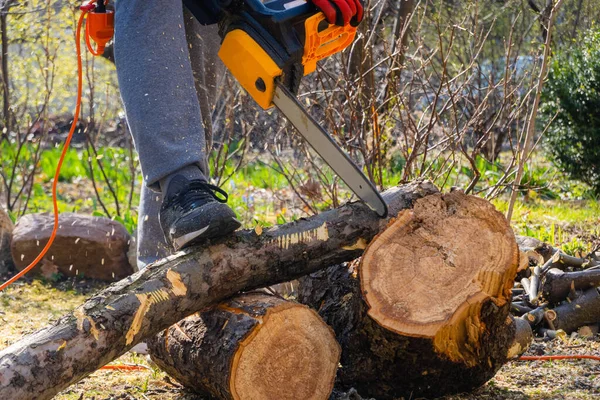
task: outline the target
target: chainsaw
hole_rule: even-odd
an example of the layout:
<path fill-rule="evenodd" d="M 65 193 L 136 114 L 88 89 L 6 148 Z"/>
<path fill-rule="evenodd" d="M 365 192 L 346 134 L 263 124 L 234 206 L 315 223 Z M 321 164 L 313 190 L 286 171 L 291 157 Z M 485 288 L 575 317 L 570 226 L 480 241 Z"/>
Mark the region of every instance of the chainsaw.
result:
<path fill-rule="evenodd" d="M 381 217 L 387 216 L 387 206 L 378 191 L 357 166 L 301 104 L 296 97 L 302 77 L 315 71 L 317 62 L 343 50 L 353 42 L 357 31 L 356 24 L 341 26 L 329 24 L 324 14 L 312 4 L 304 0 L 249 0 L 183 0 L 186 6 L 202 25 L 218 23 L 222 43 L 219 52 L 219 57 L 241 85 L 263 110 L 275 106 L 280 111 L 319 155 L 358 197 Z"/>

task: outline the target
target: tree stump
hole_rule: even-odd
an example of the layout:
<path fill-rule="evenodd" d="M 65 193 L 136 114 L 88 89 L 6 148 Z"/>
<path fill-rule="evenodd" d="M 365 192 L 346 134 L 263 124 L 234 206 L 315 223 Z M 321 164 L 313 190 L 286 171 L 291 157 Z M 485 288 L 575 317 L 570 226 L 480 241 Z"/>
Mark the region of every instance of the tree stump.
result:
<path fill-rule="evenodd" d="M 413 210 L 403 211 L 367 248 L 359 265 L 333 267 L 303 279 L 299 289 L 300 301 L 317 309 L 326 322 L 332 326 L 342 347 L 342 356 L 338 379 L 340 389 L 355 387 L 362 396 L 372 396 L 379 400 L 406 397 L 434 396 L 471 390 L 487 382 L 505 362 L 515 335 L 515 323 L 508 318 L 512 287 L 519 261 L 518 250 L 513 232 L 504 217 L 489 202 L 458 192 L 445 195 L 438 194 L 416 201 Z"/>
<path fill-rule="evenodd" d="M 187 387 L 202 395 L 214 396 L 220 399 L 259 399 L 264 400 L 327 399 L 332 391 L 340 355 L 340 348 L 330 327 L 325 324 L 316 312 L 303 305 L 262 293 L 252 293 L 239 296 L 208 311 L 188 317 L 156 336 L 149 344 L 150 355 L 158 366 Z"/>

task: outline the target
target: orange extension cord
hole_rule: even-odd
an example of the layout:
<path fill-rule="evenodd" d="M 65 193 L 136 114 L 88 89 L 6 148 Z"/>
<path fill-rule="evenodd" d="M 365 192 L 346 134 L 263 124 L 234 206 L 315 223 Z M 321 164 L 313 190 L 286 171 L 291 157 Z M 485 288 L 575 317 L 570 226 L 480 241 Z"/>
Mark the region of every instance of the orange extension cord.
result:
<path fill-rule="evenodd" d="M 54 219 L 54 226 L 49 240 L 39 255 L 24 269 L 0 286 L 0 292 L 6 288 L 24 275 L 37 265 L 42 259 L 50 248 L 55 238 L 58 229 L 59 221 L 59 214 L 57 200 L 57 185 L 62 165 L 73 135 L 76 128 L 79 117 L 81 105 L 82 91 L 82 68 L 81 47 L 80 43 L 81 37 L 81 30 L 87 11 L 82 11 L 78 21 L 76 33 L 77 71 L 78 69 L 78 82 L 75 112 L 73 122 L 68 135 L 65 141 L 63 149 L 56 170 L 52 186 L 52 196 Z"/>
<path fill-rule="evenodd" d="M 117 365 L 106 365 L 100 368 L 102 370 L 111 370 L 130 371 L 137 371 L 148 370 L 152 370 L 151 368 L 143 365 L 142 365 L 121 364 Z"/>
<path fill-rule="evenodd" d="M 83 10 L 79 18 L 76 31 L 76 44 L 77 64 L 78 84 L 77 89 L 76 106 L 73 121 L 68 135 L 65 141 L 57 166 L 52 186 L 52 194 L 54 221 L 53 229 L 49 240 L 41 252 L 28 266 L 6 282 L 0 286 L 0 292 L 6 288 L 24 275 L 37 265 L 47 253 L 55 239 L 59 223 L 59 214 L 57 200 L 57 184 L 64 159 L 77 125 L 80 113 L 83 81 L 81 49 L 81 29 L 86 15 L 88 11 Z M 132 371 L 150 370 L 150 367 L 140 365 L 117 364 L 119 365 L 105 365 L 99 369 L 103 370 Z M 86 32 L 85 39 L 88 50 L 94 55 L 99 55 L 102 53 L 94 51 L 90 43 L 88 30 L 86 24 Z"/>
<path fill-rule="evenodd" d="M 593 360 L 600 361 L 600 356 L 590 355 L 550 355 L 546 356 L 521 356 L 514 361 L 536 361 L 559 360 L 564 360 L 585 359 L 589 359 Z"/>

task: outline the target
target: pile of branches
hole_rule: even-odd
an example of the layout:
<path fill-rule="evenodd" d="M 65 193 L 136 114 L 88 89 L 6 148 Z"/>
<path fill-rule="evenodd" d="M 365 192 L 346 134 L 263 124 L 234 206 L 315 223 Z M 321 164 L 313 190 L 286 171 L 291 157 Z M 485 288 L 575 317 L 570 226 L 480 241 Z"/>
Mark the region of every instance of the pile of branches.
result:
<path fill-rule="evenodd" d="M 512 290 L 512 300 L 511 313 L 528 322 L 537 335 L 552 339 L 564 333 L 569 334 L 585 327 L 589 327 L 587 335 L 597 334 L 600 322 L 600 260 L 596 249 L 584 257 L 571 256 L 558 249 L 532 238 L 521 237 L 518 240 L 523 262 Z"/>

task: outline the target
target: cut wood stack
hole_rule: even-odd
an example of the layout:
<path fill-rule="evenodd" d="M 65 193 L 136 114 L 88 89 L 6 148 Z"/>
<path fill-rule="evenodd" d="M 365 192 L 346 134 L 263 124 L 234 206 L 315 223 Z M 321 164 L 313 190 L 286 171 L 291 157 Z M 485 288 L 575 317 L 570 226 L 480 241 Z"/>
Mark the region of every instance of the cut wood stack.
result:
<path fill-rule="evenodd" d="M 519 273 L 521 277 L 514 285 L 511 312 L 527 321 L 539 335 L 554 338 L 561 329 L 566 333 L 572 333 L 582 327 L 591 326 L 592 331 L 596 330 L 600 321 L 600 262 L 592 251 L 587 257 L 576 257 L 567 254 L 546 244 L 532 250 L 539 253 L 537 257 L 529 257 L 529 267 Z M 548 257 L 541 253 L 546 253 L 549 248 L 552 256 Z"/>
<path fill-rule="evenodd" d="M 322 320 L 316 312 L 303 305 L 261 293 L 253 293 L 239 296 L 211 310 L 188 317 L 160 334 L 149 343 L 150 354 L 158 366 L 187 387 L 198 393 L 223 399 L 296 400 L 327 400 L 332 391 L 340 354 L 340 348 L 331 329 Z"/>

